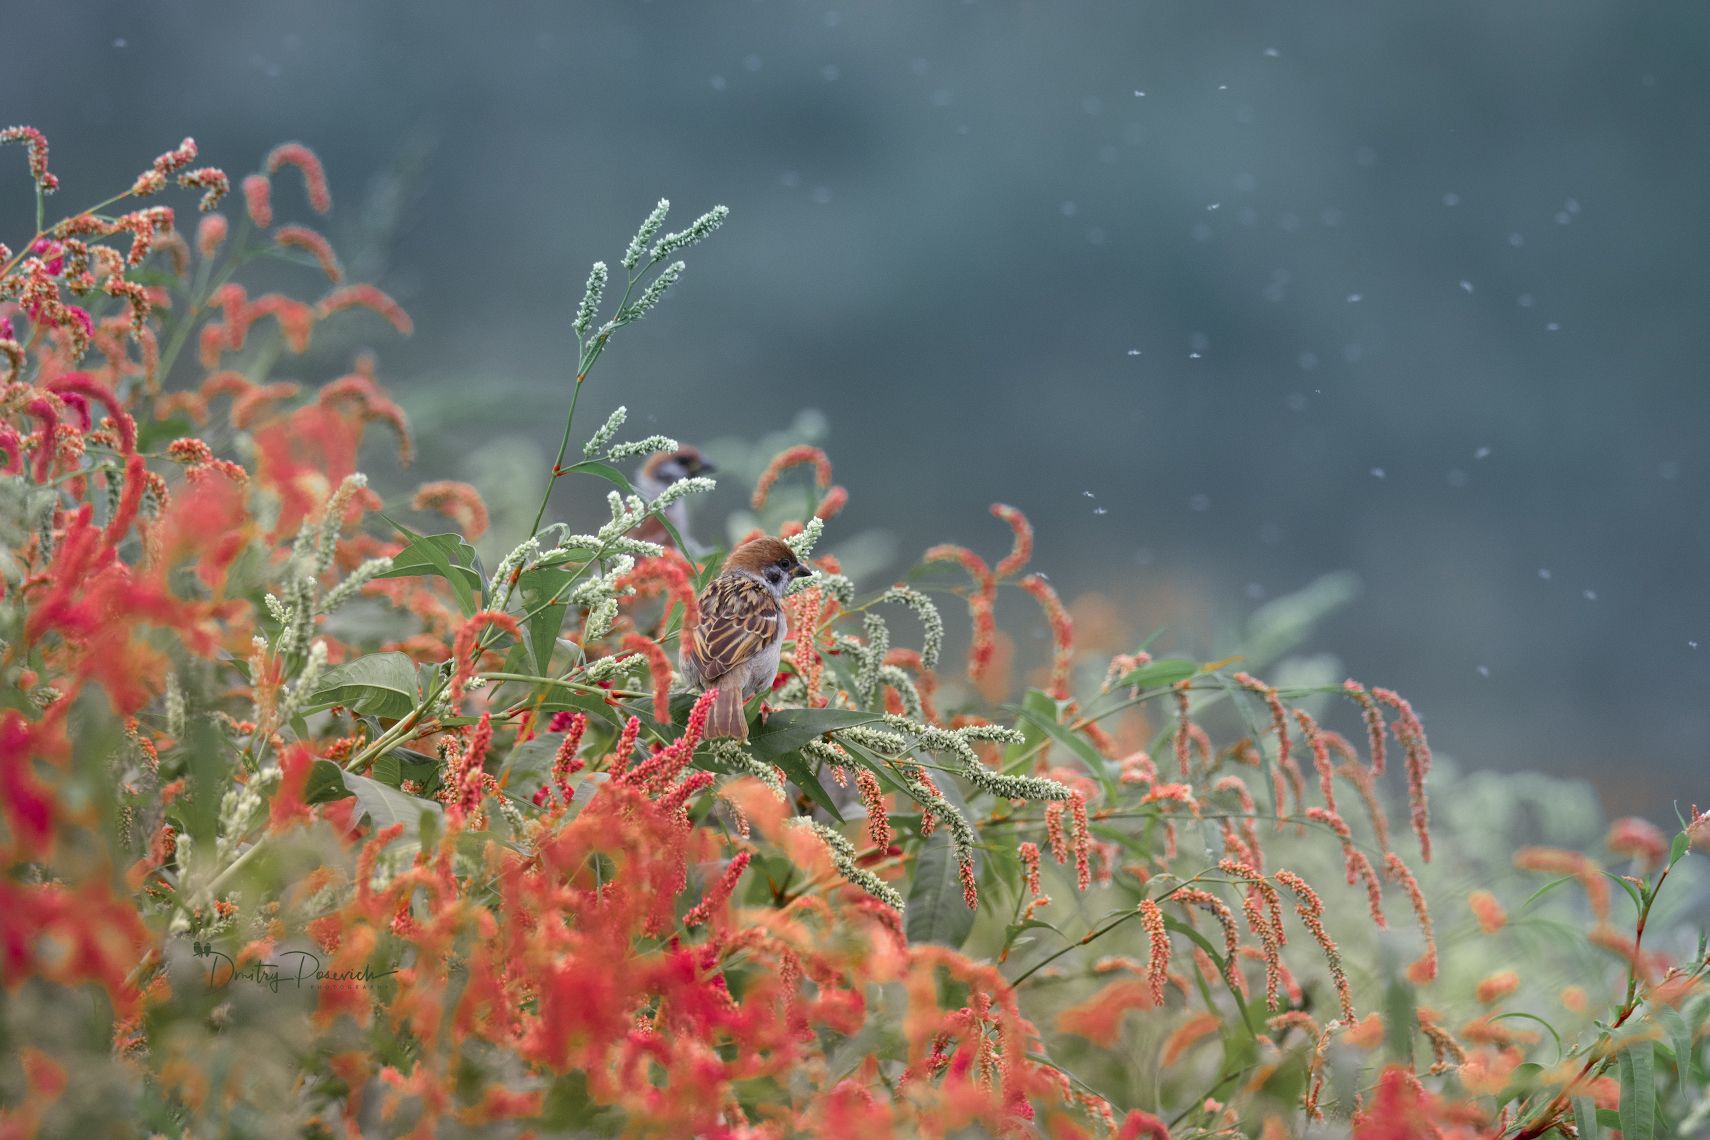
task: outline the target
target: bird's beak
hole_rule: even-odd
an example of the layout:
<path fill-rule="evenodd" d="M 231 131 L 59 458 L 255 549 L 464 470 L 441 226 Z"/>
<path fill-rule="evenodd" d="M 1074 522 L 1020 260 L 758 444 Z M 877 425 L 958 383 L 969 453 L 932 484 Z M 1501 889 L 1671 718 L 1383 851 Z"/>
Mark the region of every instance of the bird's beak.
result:
<path fill-rule="evenodd" d="M 814 576 L 816 572 L 811 568 L 803 564 L 798 564 L 792 573 L 792 578 L 804 578 Z"/>

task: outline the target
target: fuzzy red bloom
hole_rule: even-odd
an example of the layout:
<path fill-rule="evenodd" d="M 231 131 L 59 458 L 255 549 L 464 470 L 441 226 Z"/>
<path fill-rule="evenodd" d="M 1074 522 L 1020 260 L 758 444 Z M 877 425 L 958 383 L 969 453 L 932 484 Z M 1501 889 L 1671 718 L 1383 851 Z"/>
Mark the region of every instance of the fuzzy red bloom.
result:
<path fill-rule="evenodd" d="M 1170 958 L 1169 938 L 1162 913 L 1155 901 L 1146 898 L 1139 905 L 1140 921 L 1147 934 L 1149 945 L 1149 958 L 1147 975 L 1152 1001 L 1155 1006 L 1163 1006 Z"/>
<path fill-rule="evenodd" d="M 513 617 L 504 613 L 489 610 L 476 613 L 460 627 L 455 638 L 452 651 L 453 671 L 448 692 L 450 702 L 455 707 L 460 703 L 468 683 L 477 668 L 477 637 L 484 629 L 495 628 L 520 641 L 522 636 L 519 625 Z"/>
<path fill-rule="evenodd" d="M 0 717 L 0 817 L 17 843 L 26 850 L 45 853 L 52 833 L 56 811 L 53 788 L 40 777 L 35 762 L 45 751 L 43 738 L 51 738 L 57 726 L 33 725 L 15 710 L 6 710 Z"/>
<path fill-rule="evenodd" d="M 1661 830 L 1647 820 L 1637 817 L 1623 817 L 1612 822 L 1605 840 L 1607 848 L 1614 854 L 1628 856 L 1637 861 L 1647 874 L 1663 864 L 1669 854 L 1669 841 Z"/>
<path fill-rule="evenodd" d="M 1036 898 L 1043 894 L 1040 876 L 1040 851 L 1037 845 L 1029 841 L 1025 841 L 1018 845 L 1018 853 L 1024 867 L 1029 893 Z"/>
<path fill-rule="evenodd" d="M 279 227 L 272 236 L 279 247 L 300 249 L 313 256 L 331 282 L 338 283 L 343 279 L 343 270 L 328 240 L 318 232 L 305 226 L 293 224 Z"/>
<path fill-rule="evenodd" d="M 177 181 L 181 187 L 199 189 L 205 191 L 199 202 L 199 209 L 203 212 L 211 211 L 230 190 L 229 177 L 222 171 L 213 167 L 205 167 L 179 174 Z"/>
<path fill-rule="evenodd" d="M 890 848 L 893 838 L 893 833 L 887 812 L 882 789 L 876 776 L 869 768 L 861 767 L 856 772 L 856 784 L 859 797 L 867 813 L 869 837 L 874 848 L 882 853 Z"/>
<path fill-rule="evenodd" d="M 1323 951 L 1338 998 L 1343 1024 L 1351 1026 L 1355 1021 L 1350 989 L 1338 947 L 1322 924 L 1323 905 L 1317 893 L 1299 876 L 1287 870 L 1279 870 L 1275 876 L 1276 881 L 1296 896 L 1296 912 Z"/>
<path fill-rule="evenodd" d="M 820 690 L 824 668 L 824 659 L 816 644 L 822 609 L 825 599 L 823 590 L 818 587 L 811 587 L 786 599 L 784 603 L 793 642 L 792 665 L 795 672 L 803 681 L 805 688 L 804 703 L 808 708 L 821 707 L 825 702 Z"/>
<path fill-rule="evenodd" d="M 387 294 L 373 285 L 357 284 L 342 287 L 327 294 L 315 305 L 315 314 L 322 319 L 344 309 L 356 307 L 366 308 L 378 314 L 391 323 L 400 334 L 407 336 L 413 332 L 413 322 L 401 306 Z"/>
<path fill-rule="evenodd" d="M 418 487 L 410 502 L 413 510 L 435 510 L 445 515 L 460 527 L 464 538 L 474 541 L 487 531 L 489 523 L 488 511 L 478 491 L 468 483 L 450 480 L 441 480 L 425 483 Z"/>
<path fill-rule="evenodd" d="M 637 596 L 664 594 L 668 600 L 661 616 L 660 637 L 664 638 L 666 621 L 673 601 L 682 607 L 681 627 L 688 631 L 699 623 L 699 605 L 692 578 L 694 568 L 678 550 L 668 548 L 663 556 L 642 558 L 629 573 L 620 578 L 617 584 L 620 592 L 633 587 Z"/>
<path fill-rule="evenodd" d="M 1481 930 L 1485 933 L 1492 933 L 1506 925 L 1507 913 L 1495 896 L 1487 890 L 1477 889 L 1468 894 L 1467 901 Z"/>
<path fill-rule="evenodd" d="M 159 155 L 151 165 L 151 170 L 160 175 L 171 175 L 194 161 L 198 154 L 198 148 L 193 138 L 185 137 L 178 147 Z"/>
<path fill-rule="evenodd" d="M 744 849 L 734 857 L 702 900 L 684 916 L 684 925 L 691 928 L 708 922 L 715 911 L 725 903 L 734 891 L 738 880 L 750 861 L 751 853 Z"/>
<path fill-rule="evenodd" d="M 114 392 L 84 372 L 66 372 L 47 382 L 48 389 L 62 396 L 73 393 L 102 404 L 112 418 L 117 434 L 120 450 L 128 454 L 134 452 L 136 447 L 136 424 Z"/>
<path fill-rule="evenodd" d="M 848 500 L 848 493 L 843 486 L 833 486 L 822 496 L 814 511 L 815 517 L 825 520 L 835 517 L 844 508 Z"/>
<path fill-rule="evenodd" d="M 315 759 L 313 751 L 306 745 L 298 741 L 280 754 L 279 761 L 282 775 L 279 787 L 275 791 L 269 807 L 269 827 L 274 832 L 283 831 L 300 822 L 306 823 L 312 819 L 312 811 L 303 799 L 311 769 Z"/>
<path fill-rule="evenodd" d="M 306 146 L 299 142 L 289 142 L 275 147 L 267 156 L 263 165 L 266 172 L 271 176 L 287 165 L 296 167 L 301 173 L 310 205 L 317 213 L 325 214 L 331 209 L 331 199 L 323 166 L 317 156 Z"/>
<path fill-rule="evenodd" d="M 1385 727 L 1381 711 L 1367 690 L 1356 681 L 1349 679 L 1343 683 L 1344 690 L 1360 707 L 1368 735 L 1372 773 L 1380 776 L 1386 767 Z"/>
<path fill-rule="evenodd" d="M 199 222 L 195 236 L 195 243 L 199 254 L 206 259 L 213 258 L 228 235 L 229 225 L 227 218 L 218 212 L 205 215 Z"/>
<path fill-rule="evenodd" d="M 1374 688 L 1370 696 L 1394 709 L 1398 715 L 1391 728 L 1405 752 L 1412 822 L 1421 850 L 1422 858 L 1428 863 L 1431 858 L 1431 841 L 1429 831 L 1429 808 L 1425 785 L 1431 763 L 1431 754 L 1422 725 L 1408 701 L 1391 690 Z"/>
<path fill-rule="evenodd" d="M 671 721 L 669 696 L 672 679 L 672 668 L 668 657 L 658 642 L 641 634 L 629 633 L 624 636 L 621 644 L 624 649 L 641 654 L 647 659 L 653 694 L 653 717 L 660 725 L 668 725 Z"/>
<path fill-rule="evenodd" d="M 1072 815 L 1073 847 L 1075 859 L 1077 887 L 1083 892 L 1089 889 L 1091 882 L 1091 873 L 1089 857 L 1090 845 L 1086 794 L 1076 790 L 1069 800 Z"/>
<path fill-rule="evenodd" d="M 398 437 L 398 454 L 400 463 L 408 465 L 413 457 L 413 444 L 406 416 L 401 407 L 384 394 L 369 373 L 363 370 L 360 361 L 357 370 L 323 386 L 317 400 L 321 406 L 354 412 L 363 423 L 379 422 L 391 427 Z"/>
<path fill-rule="evenodd" d="M 271 228 L 273 221 L 270 180 L 265 176 L 260 174 L 250 174 L 241 181 L 241 190 L 245 200 L 246 210 L 251 222 L 258 228 L 264 230 Z"/>
<path fill-rule="evenodd" d="M 51 193 L 58 188 L 58 178 L 48 171 L 49 146 L 45 136 L 35 128 L 27 126 L 15 126 L 0 129 L 0 144 L 18 142 L 27 146 L 29 173 L 43 192 Z"/>
<path fill-rule="evenodd" d="M 1034 574 L 1020 580 L 1019 585 L 1037 600 L 1047 616 L 1053 639 L 1053 663 L 1047 692 L 1056 700 L 1069 699 L 1069 682 L 1073 659 L 1073 626 L 1068 613 L 1054 589 L 1042 575 Z M 1003 576 L 1002 563 L 996 572 L 998 577 Z"/>
<path fill-rule="evenodd" d="M 998 563 L 995 569 L 995 576 L 1000 579 L 1006 578 L 1020 571 L 1031 558 L 1034 544 L 1034 531 L 1026 516 L 1018 509 L 998 502 L 990 507 L 992 514 L 1009 525 L 1013 533 L 1012 551 Z"/>
<path fill-rule="evenodd" d="M 1580 852 L 1556 848 L 1529 846 L 1520 849 L 1512 857 L 1513 866 L 1521 870 L 1574 876 L 1585 891 L 1593 913 L 1601 927 L 1609 922 L 1610 886 L 1596 862 Z"/>
<path fill-rule="evenodd" d="M 751 504 L 756 511 L 763 508 L 774 485 L 782 472 L 794 466 L 809 464 L 814 465 L 817 489 L 824 491 L 831 486 L 832 470 L 830 461 L 823 450 L 809 445 L 798 445 L 787 449 L 774 457 L 762 473 L 756 485 Z"/>
<path fill-rule="evenodd" d="M 1408 895 L 1415 912 L 1425 944 L 1424 952 L 1409 968 L 1409 977 L 1417 983 L 1428 982 L 1436 977 L 1438 966 L 1438 956 L 1431 918 L 1423 893 L 1413 875 L 1398 855 L 1391 851 L 1386 856 L 1386 866 L 1391 878 L 1400 883 Z"/>
<path fill-rule="evenodd" d="M 922 557 L 922 562 L 955 561 L 964 567 L 973 579 L 974 589 L 968 602 L 973 629 L 968 676 L 977 681 L 987 673 L 996 651 L 995 635 L 996 629 L 993 607 L 996 590 L 996 578 L 984 559 L 965 547 L 953 544 L 942 544 L 929 548 Z"/>

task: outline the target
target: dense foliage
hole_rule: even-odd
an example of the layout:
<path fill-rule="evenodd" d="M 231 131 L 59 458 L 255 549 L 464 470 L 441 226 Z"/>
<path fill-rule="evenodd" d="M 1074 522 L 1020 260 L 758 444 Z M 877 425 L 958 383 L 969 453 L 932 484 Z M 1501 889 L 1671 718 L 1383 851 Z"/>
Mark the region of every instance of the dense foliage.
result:
<path fill-rule="evenodd" d="M 847 499 L 822 451 L 791 447 L 758 476 L 751 508 L 820 571 L 789 597 L 784 668 L 745 745 L 701 739 L 707 698 L 674 688 L 674 647 L 719 559 L 681 533 L 682 506 L 713 483 L 691 476 L 643 499 L 625 473 L 631 460 L 679 448 L 663 436 L 616 444 L 622 413 L 576 444 L 575 401 L 614 334 L 658 305 L 684 269 L 674 256 L 719 229 L 722 207 L 671 234 L 662 201 L 612 269 L 597 262 L 567 323 L 580 348 L 561 445 L 531 530 L 489 572 L 475 550 L 489 517 L 474 487 L 438 479 L 389 504 L 357 473 L 362 446 L 379 426 L 408 460 L 410 432 L 367 355 L 313 390 L 273 375 L 364 310 L 409 333 L 409 318 L 379 289 L 350 284 L 318 231 L 274 218 L 279 182 L 323 215 L 332 204 L 318 160 L 297 143 L 279 147 L 241 185 L 242 213 L 219 213 L 229 182 L 184 140 L 117 197 L 49 225 L 47 142 L 17 127 L 37 188 L 36 235 L 0 256 L 0 589 L 1 1135 L 94 1134 L 126 1125 L 174 1135 L 625 1132 L 666 1135 L 918 1134 L 1507 1136 L 1653 1134 L 1652 1122 L 1704 1123 L 1705 945 L 1660 893 L 1710 826 L 1697 812 L 1672 839 L 1639 820 L 1615 825 L 1605 865 L 1576 844 L 1489 853 L 1490 831 L 1451 809 L 1451 843 L 1432 837 L 1427 733 L 1405 698 L 1354 682 L 1278 687 L 1227 662 L 1078 651 L 1068 607 L 1033 565 L 1032 529 L 1018 510 L 994 505 L 1011 547 L 995 563 L 960 545 L 932 547 L 906 583 L 868 589 L 814 548 Z M 1052 647 L 1036 674 L 998 617 L 1003 599 L 1038 607 Z M 330 285 L 316 300 L 248 291 L 239 278 L 265 258 Z M 611 519 L 591 535 L 545 520 L 560 493 L 606 492 Z M 193 235 L 151 198 L 176 183 L 203 192 Z M 966 654 L 947 657 L 943 600 L 968 613 Z"/>

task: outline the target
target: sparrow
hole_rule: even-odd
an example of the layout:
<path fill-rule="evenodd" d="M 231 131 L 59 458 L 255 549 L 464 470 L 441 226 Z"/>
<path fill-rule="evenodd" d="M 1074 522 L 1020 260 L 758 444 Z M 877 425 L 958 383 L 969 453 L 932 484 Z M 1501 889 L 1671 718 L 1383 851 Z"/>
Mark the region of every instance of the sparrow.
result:
<path fill-rule="evenodd" d="M 717 468 L 703 459 L 696 447 L 685 446 L 676 451 L 655 453 L 648 457 L 637 473 L 633 484 L 642 498 L 650 503 L 672 484 L 684 478 L 713 474 Z M 691 549 L 698 545 L 688 532 L 687 499 L 680 499 L 665 509 L 664 514 Z M 670 547 L 673 543 L 669 533 L 657 517 L 650 516 L 634 532 L 637 538 Z"/>
<path fill-rule="evenodd" d="M 740 545 L 728 556 L 719 574 L 699 595 L 700 622 L 684 638 L 679 650 L 679 669 L 691 687 L 704 690 L 716 687 L 719 693 L 710 710 L 704 736 L 746 740 L 749 732 L 743 706 L 749 698 L 772 687 L 779 668 L 781 646 L 788 632 L 782 599 L 792 580 L 814 575 L 780 539 L 765 536 Z"/>

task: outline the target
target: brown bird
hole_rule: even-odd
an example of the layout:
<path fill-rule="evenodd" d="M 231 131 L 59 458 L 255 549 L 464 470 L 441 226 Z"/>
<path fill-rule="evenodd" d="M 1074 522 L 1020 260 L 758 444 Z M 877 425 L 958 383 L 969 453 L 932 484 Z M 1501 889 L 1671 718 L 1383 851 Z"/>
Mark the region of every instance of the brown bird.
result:
<path fill-rule="evenodd" d="M 765 537 L 742 544 L 729 555 L 720 573 L 699 596 L 700 621 L 680 645 L 679 669 L 692 687 L 704 690 L 716 687 L 719 693 L 709 714 L 704 736 L 746 740 L 749 734 L 743 704 L 756 693 L 770 690 L 776 677 L 787 624 L 781 600 L 791 580 L 813 575 L 781 539 Z"/>
<path fill-rule="evenodd" d="M 672 484 L 685 478 L 713 474 L 717 469 L 704 459 L 695 447 L 685 446 L 676 451 L 656 453 L 648 457 L 637 473 L 634 486 L 643 499 L 650 503 Z M 693 554 L 697 544 L 688 529 L 688 502 L 680 499 L 665 509 L 664 514 L 691 549 L 683 553 Z M 649 516 L 634 533 L 637 538 L 667 546 L 674 545 L 668 532 L 657 516 Z"/>

